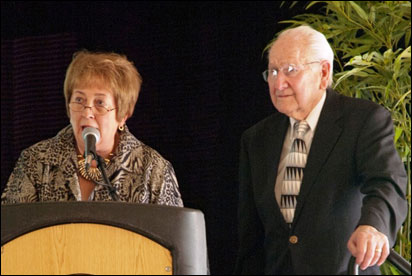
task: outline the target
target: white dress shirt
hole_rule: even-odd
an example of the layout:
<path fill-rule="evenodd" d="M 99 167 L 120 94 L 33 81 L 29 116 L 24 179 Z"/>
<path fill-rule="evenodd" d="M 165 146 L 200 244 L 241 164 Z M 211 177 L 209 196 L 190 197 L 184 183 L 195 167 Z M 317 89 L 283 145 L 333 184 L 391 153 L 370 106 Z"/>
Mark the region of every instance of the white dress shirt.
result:
<path fill-rule="evenodd" d="M 289 128 L 285 137 L 279 164 L 278 168 L 278 172 L 275 185 L 275 197 L 278 204 L 280 207 L 281 194 L 282 184 L 286 167 L 287 156 L 290 150 L 292 144 L 293 134 L 293 125 L 298 121 L 293 118 L 289 117 L 290 121 Z M 310 150 L 312 141 L 316 128 L 320 115 L 322 109 L 326 98 L 326 92 L 325 92 L 319 102 L 309 114 L 307 118 L 305 119 L 309 126 L 309 129 L 304 136 L 303 139 L 305 142 L 307 149 L 308 157 Z"/>

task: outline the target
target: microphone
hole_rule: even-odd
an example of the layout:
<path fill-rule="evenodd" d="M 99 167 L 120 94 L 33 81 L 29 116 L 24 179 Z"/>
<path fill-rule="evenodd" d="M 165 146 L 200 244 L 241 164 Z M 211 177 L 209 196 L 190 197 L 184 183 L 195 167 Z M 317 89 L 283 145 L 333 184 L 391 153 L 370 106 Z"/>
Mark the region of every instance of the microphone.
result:
<path fill-rule="evenodd" d="M 87 171 L 90 167 L 91 163 L 93 159 L 97 160 L 96 145 L 100 139 L 100 131 L 95 128 L 91 127 L 87 127 L 83 130 L 82 135 L 85 146 L 85 150 L 84 154 L 85 158 L 85 167 Z"/>

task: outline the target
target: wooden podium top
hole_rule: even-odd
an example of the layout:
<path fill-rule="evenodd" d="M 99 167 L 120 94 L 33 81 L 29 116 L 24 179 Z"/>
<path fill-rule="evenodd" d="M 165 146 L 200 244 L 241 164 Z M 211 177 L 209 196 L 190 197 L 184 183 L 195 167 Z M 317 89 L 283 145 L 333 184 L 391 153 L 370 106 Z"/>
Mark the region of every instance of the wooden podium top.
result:
<path fill-rule="evenodd" d="M 77 224 L 64 224 L 47 227 L 27 233 L 9 242 L 2 246 L 1 263 L 1 275 L 69 275 L 73 274 L 122 275 L 172 275 L 172 257 L 170 251 L 153 241 L 136 233 L 116 227 L 98 224 L 75 223 Z"/>
<path fill-rule="evenodd" d="M 17 248 L 27 248 L 27 236 L 41 235 L 33 240 L 48 241 L 45 237 L 50 236 L 50 246 L 56 250 L 60 236 L 64 234 L 65 239 L 62 249 L 66 250 L 64 254 L 78 250 L 70 247 L 71 243 L 81 246 L 82 254 L 78 253 L 70 263 L 75 263 L 80 259 L 96 255 L 99 264 L 110 262 L 115 266 L 114 262 L 118 263 L 116 272 L 107 273 L 95 270 L 61 270 L 62 274 L 71 273 L 86 273 L 96 271 L 95 274 L 167 274 L 171 272 L 175 274 L 207 274 L 207 250 L 204 218 L 202 212 L 194 209 L 156 205 L 113 202 L 55 202 L 51 203 L 37 203 L 6 205 L 1 205 L 2 275 L 4 266 L 3 255 L 12 250 L 7 247 L 13 243 L 22 242 Z M 137 267 L 149 267 L 152 259 L 160 269 L 156 273 L 137 271 Z M 141 250 L 135 250 L 143 243 L 148 249 L 144 255 L 140 255 Z M 79 231 L 85 237 L 84 241 L 72 242 L 69 238 L 78 239 Z M 123 245 L 105 251 L 110 243 Z M 126 272 L 124 266 L 135 266 L 133 272 Z M 155 256 L 148 252 L 154 252 L 154 248 L 162 249 Z M 145 261 L 136 261 L 137 255 L 143 256 Z M 129 260 L 122 265 L 120 259 Z M 91 238 L 90 233 L 94 233 L 95 237 Z M 158 256 L 165 256 L 164 261 Z M 99 245 L 107 243 L 103 246 Z M 122 255 L 122 251 L 126 253 Z"/>

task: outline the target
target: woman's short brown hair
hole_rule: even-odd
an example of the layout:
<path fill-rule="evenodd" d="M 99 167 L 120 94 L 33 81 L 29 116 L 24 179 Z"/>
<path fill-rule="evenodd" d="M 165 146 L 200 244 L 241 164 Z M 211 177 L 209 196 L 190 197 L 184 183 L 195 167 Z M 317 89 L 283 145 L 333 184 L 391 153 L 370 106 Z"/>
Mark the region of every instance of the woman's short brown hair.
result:
<path fill-rule="evenodd" d="M 126 56 L 115 53 L 93 52 L 83 50 L 73 54 L 73 59 L 67 70 L 64 85 L 64 93 L 65 97 L 67 114 L 70 117 L 69 105 L 73 91 L 76 87 L 83 88 L 96 87 L 102 89 L 110 89 L 114 97 L 116 105 L 116 117 L 119 122 L 126 116 L 129 117 L 133 114 L 134 108 L 138 98 L 142 82 L 142 78 L 133 63 L 128 60 Z"/>

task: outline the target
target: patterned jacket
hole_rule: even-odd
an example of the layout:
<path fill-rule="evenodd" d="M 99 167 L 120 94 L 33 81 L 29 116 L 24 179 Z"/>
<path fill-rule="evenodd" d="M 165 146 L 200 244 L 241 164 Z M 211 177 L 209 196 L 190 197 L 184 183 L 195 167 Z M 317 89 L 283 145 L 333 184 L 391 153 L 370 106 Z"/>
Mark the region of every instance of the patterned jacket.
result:
<path fill-rule="evenodd" d="M 81 197 L 78 176 L 77 154 L 75 148 L 75 141 L 72 127 L 69 125 L 63 129 L 54 137 L 40 142 L 22 151 L 20 156 L 1 197 L 1 204 L 43 201 L 80 201 Z M 107 167 L 107 175 L 112 184 L 116 189 L 120 201 L 127 202 L 159 204 L 173 206 L 183 206 L 182 200 L 174 170 L 170 162 L 164 159 L 159 153 L 135 138 L 129 131 L 126 126 L 124 131 L 120 135 L 119 143 L 110 162 Z M 94 191 L 93 201 L 112 201 L 107 187 L 97 185 Z"/>

